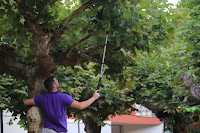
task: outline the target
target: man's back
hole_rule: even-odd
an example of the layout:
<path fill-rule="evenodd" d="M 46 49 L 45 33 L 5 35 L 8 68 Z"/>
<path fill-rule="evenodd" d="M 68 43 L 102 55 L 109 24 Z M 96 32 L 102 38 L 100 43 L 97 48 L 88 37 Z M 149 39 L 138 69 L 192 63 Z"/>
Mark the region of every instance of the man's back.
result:
<path fill-rule="evenodd" d="M 49 92 L 45 94 L 40 95 L 34 98 L 34 100 L 36 104 L 41 106 L 44 112 L 44 128 L 49 128 L 54 130 L 58 132 L 66 132 L 67 130 L 67 125 L 66 116 L 67 112 L 66 107 L 71 105 L 74 100 L 69 95 L 61 93 L 58 91 L 56 92 Z"/>

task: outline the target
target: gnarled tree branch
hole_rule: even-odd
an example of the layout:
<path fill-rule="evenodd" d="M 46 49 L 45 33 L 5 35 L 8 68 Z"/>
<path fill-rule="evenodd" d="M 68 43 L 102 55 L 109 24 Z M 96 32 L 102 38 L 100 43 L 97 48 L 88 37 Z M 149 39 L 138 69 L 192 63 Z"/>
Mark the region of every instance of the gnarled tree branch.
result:
<path fill-rule="evenodd" d="M 77 16 L 83 11 L 86 9 L 91 7 L 100 2 L 102 0 L 97 1 L 99 0 L 91 0 L 87 2 L 80 7 L 74 11 L 68 16 L 65 18 L 59 27 L 59 29 L 57 29 L 52 32 L 53 34 L 53 35 L 50 42 L 51 42 L 51 45 L 54 45 L 59 42 L 60 38 L 64 32 L 64 31 L 68 29 L 66 26 L 67 24 Z"/>
<path fill-rule="evenodd" d="M 66 56 L 67 54 L 67 52 L 59 51 L 56 53 L 52 53 L 51 56 L 52 57 L 54 61 L 57 66 L 59 65 L 68 66 L 74 66 L 78 64 L 80 60 L 80 56 L 75 48 L 71 53 L 70 56 Z"/>
<path fill-rule="evenodd" d="M 88 39 L 92 36 L 94 35 L 92 34 L 87 35 L 86 37 L 84 37 L 78 41 L 73 44 L 72 45 L 67 51 L 67 52 L 66 56 L 69 57 L 72 51 L 75 47 L 76 46 L 82 42 Z"/>
<path fill-rule="evenodd" d="M 62 23 L 61 27 L 65 27 L 68 23 L 81 13 L 83 11 L 86 9 L 91 7 L 101 1 L 102 0 L 91 0 L 87 2 L 73 12 L 67 17 L 66 17 Z"/>
<path fill-rule="evenodd" d="M 199 100 L 200 100 L 200 85 L 199 84 L 194 82 L 194 79 L 190 76 L 187 75 L 183 73 L 180 75 L 180 80 L 181 78 L 184 82 L 184 86 L 189 89 L 193 97 L 194 97 Z"/>
<path fill-rule="evenodd" d="M 67 57 L 67 52 L 62 52 L 60 51 L 56 53 L 52 53 L 51 56 L 52 57 L 54 61 L 57 66 L 59 65 L 70 66 L 74 66 L 78 64 L 82 60 L 86 61 L 90 61 L 95 62 L 101 64 L 101 61 L 100 61 L 89 56 L 85 54 L 81 54 L 77 51 L 79 50 L 73 49 L 75 50 L 72 50 L 70 55 L 68 56 Z"/>
<path fill-rule="evenodd" d="M 44 13 L 47 7 L 47 3 L 46 5 L 45 3 L 41 11 L 37 17 L 36 20 L 36 24 L 39 24 Z"/>
<path fill-rule="evenodd" d="M 82 54 L 80 55 L 87 53 L 91 51 L 94 51 L 100 49 L 102 47 L 96 46 L 92 46 L 87 48 L 86 48 L 78 53 Z"/>
<path fill-rule="evenodd" d="M 101 61 L 93 58 L 87 55 L 88 54 L 83 54 L 79 56 L 83 57 L 82 58 L 88 61 L 91 61 L 96 63 L 101 64 Z"/>
<path fill-rule="evenodd" d="M 23 6 L 21 1 L 16 1 L 18 0 L 14 1 L 16 2 L 16 7 L 17 7 L 19 11 L 23 16 L 26 21 L 30 21 L 29 17 L 28 16 L 25 11 L 24 6 L 24 4 Z"/>
<path fill-rule="evenodd" d="M 25 7 L 26 6 L 22 5 L 22 1 L 18 1 L 16 0 L 16 6 L 21 14 L 22 14 L 25 20 L 25 24 L 28 31 L 32 33 L 36 33 L 37 34 L 39 30 L 39 29 L 43 29 L 37 24 L 32 22 L 29 16 L 26 14 Z"/>
<path fill-rule="evenodd" d="M 31 75 L 39 69 L 33 65 L 32 66 L 24 63 L 17 60 L 17 55 L 14 49 L 10 47 L 5 45 L 1 45 L 0 48 L 0 61 L 1 59 L 0 66 L 0 72 L 1 74 L 6 73 L 16 77 L 19 77 L 23 79 L 26 79 Z"/>

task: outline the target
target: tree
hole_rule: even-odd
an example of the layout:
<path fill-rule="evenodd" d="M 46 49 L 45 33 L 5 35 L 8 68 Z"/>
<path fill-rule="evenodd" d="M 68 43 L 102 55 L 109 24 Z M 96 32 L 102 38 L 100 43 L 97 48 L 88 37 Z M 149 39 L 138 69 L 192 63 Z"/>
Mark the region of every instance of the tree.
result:
<path fill-rule="evenodd" d="M 186 106 L 186 104 L 191 97 L 188 90 L 185 90 L 179 77 L 182 72 L 188 71 L 188 67 L 194 64 L 188 51 L 192 49 L 192 47 L 187 47 L 182 44 L 173 44 L 167 48 L 161 48 L 160 53 L 156 52 L 149 55 L 146 53 L 141 54 L 140 57 L 138 54 L 138 66 L 132 67 L 132 69 L 128 69 L 135 72 L 134 76 L 135 80 L 134 82 L 136 90 L 132 92 L 134 96 L 137 103 L 142 105 L 148 108 L 154 112 L 158 118 L 165 122 L 169 128 L 171 121 L 167 122 L 168 120 L 172 120 L 173 114 L 177 108 Z"/>
<path fill-rule="evenodd" d="M 194 66 L 197 70 L 193 73 L 195 76 L 195 80 L 198 80 L 199 78 L 199 46 L 200 42 L 199 37 L 199 26 L 200 28 L 198 21 L 199 23 L 200 18 L 199 17 L 200 12 L 199 9 L 199 1 L 197 0 L 192 1 L 188 1 L 182 0 L 182 1 L 179 6 L 179 9 L 183 11 L 183 10 L 187 11 L 187 18 L 182 25 L 181 29 L 180 27 L 181 33 L 180 31 L 181 36 L 179 37 L 185 41 L 187 45 L 193 45 L 194 49 L 191 53 L 194 59 L 195 59 L 195 63 Z M 189 76 L 191 76 L 190 74 Z"/>
<path fill-rule="evenodd" d="M 24 81 L 28 88 L 28 94 L 30 98 L 34 97 L 45 92 L 43 81 L 49 76 L 57 70 L 58 66 L 64 66 L 73 67 L 80 64 L 83 68 L 90 61 L 98 63 L 94 67 L 98 72 L 102 55 L 103 46 L 106 32 L 109 31 L 109 44 L 106 56 L 106 62 L 105 62 L 109 69 L 105 70 L 105 74 L 111 75 L 112 78 L 119 76 L 121 71 L 127 66 L 134 64 L 134 60 L 124 53 L 135 53 L 136 49 L 146 50 L 148 51 L 155 47 L 149 47 L 149 46 L 169 44 L 173 39 L 174 34 L 173 25 L 166 19 L 170 17 L 170 13 L 163 11 L 169 6 L 163 1 L 127 1 L 117 1 L 113 0 L 105 1 L 101 0 L 75 1 L 45 0 L 43 1 L 31 0 L 4 0 L 0 2 L 0 23 L 2 26 L 1 34 L 0 57 L 0 73 L 2 74 L 6 73 Z M 40 121 L 38 121 L 38 127 L 34 126 L 33 127 L 29 126 L 29 132 L 41 132 Z"/>
<path fill-rule="evenodd" d="M 171 9 L 173 10 L 172 15 L 173 16 L 171 20 L 173 24 L 175 24 L 177 28 L 175 29 L 177 38 L 171 46 L 167 48 L 162 48 L 160 52 L 156 51 L 149 56 L 146 54 L 141 54 L 138 58 L 137 62 L 138 66 L 134 67 L 131 71 L 135 71 L 135 79 L 136 91 L 133 92 L 133 94 L 136 98 L 136 102 L 141 104 L 156 113 L 157 117 L 164 121 L 167 126 L 176 132 L 176 130 L 182 126 L 186 128 L 182 130 L 187 131 L 194 132 L 195 128 L 188 130 L 186 124 L 181 117 L 187 114 L 192 112 L 187 112 L 182 108 L 199 104 L 199 88 L 196 88 L 196 95 L 191 88 L 195 85 L 198 85 L 199 75 L 199 51 L 199 42 L 198 38 L 199 34 L 199 12 L 199 1 L 182 1 L 176 9 Z M 189 82 L 193 86 L 187 86 L 190 84 L 186 84 L 188 76 L 184 76 L 181 74 L 192 76 L 188 79 L 191 79 L 195 81 Z M 183 86 L 183 81 L 180 80 L 180 75 L 182 75 L 181 77 L 184 81 L 184 85 L 190 88 L 190 91 Z M 182 122 L 177 122 L 182 119 Z"/>
<path fill-rule="evenodd" d="M 134 76 L 135 80 L 134 82 L 136 90 L 132 92 L 135 98 L 136 102 L 148 108 L 154 112 L 158 118 L 164 122 L 167 129 L 172 130 L 177 133 L 176 129 L 180 129 L 183 131 L 188 131 L 193 132 L 197 130 L 197 128 L 184 129 L 180 127 L 188 127 L 187 123 L 183 121 L 191 117 L 191 112 L 184 111 L 185 107 L 193 106 L 200 103 L 199 102 L 190 91 L 183 86 L 183 82 L 179 77 L 184 73 L 189 75 L 193 75 L 198 69 L 195 68 L 196 60 L 192 55 L 191 52 L 195 50 L 195 46 L 194 48 L 193 45 L 186 45 L 182 40 L 178 40 L 178 41 L 171 45 L 166 48 L 161 47 L 159 52 L 157 51 L 150 54 L 146 53 L 138 54 L 138 58 L 137 62 L 138 66 L 136 66 L 129 68 L 128 72 L 133 71 L 135 72 Z M 188 116 L 184 118 L 183 115 Z M 186 78 L 184 78 L 184 79 L 186 83 Z"/>

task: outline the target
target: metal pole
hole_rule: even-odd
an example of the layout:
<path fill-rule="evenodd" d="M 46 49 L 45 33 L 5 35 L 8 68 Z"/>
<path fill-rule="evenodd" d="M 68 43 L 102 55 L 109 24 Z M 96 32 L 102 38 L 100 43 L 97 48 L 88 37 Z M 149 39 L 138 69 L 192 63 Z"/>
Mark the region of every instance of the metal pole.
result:
<path fill-rule="evenodd" d="M 105 43 L 103 56 L 101 69 L 100 78 L 102 77 L 102 74 L 104 62 L 106 50 L 107 43 L 108 35 L 107 33 Z"/>
<path fill-rule="evenodd" d="M 3 133 L 3 114 L 4 113 L 0 112 L 1 120 L 0 119 L 1 123 L 1 133 Z"/>
<path fill-rule="evenodd" d="M 98 90 L 101 85 L 102 87 L 101 81 L 103 70 L 104 61 L 105 57 L 106 49 L 108 38 L 108 34 L 107 32 L 105 43 L 103 56 L 101 68 L 100 76 L 98 86 L 97 88 Z"/>
<path fill-rule="evenodd" d="M 78 119 L 78 133 L 80 133 L 80 121 Z"/>

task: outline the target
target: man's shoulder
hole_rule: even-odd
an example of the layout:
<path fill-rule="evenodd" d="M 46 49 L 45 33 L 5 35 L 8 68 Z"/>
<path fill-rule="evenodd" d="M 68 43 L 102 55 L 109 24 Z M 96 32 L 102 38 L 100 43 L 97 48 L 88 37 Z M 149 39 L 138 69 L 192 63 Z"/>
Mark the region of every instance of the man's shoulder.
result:
<path fill-rule="evenodd" d="M 61 92 L 59 93 L 60 97 L 62 97 L 64 99 L 72 99 L 72 98 L 69 94 Z"/>

